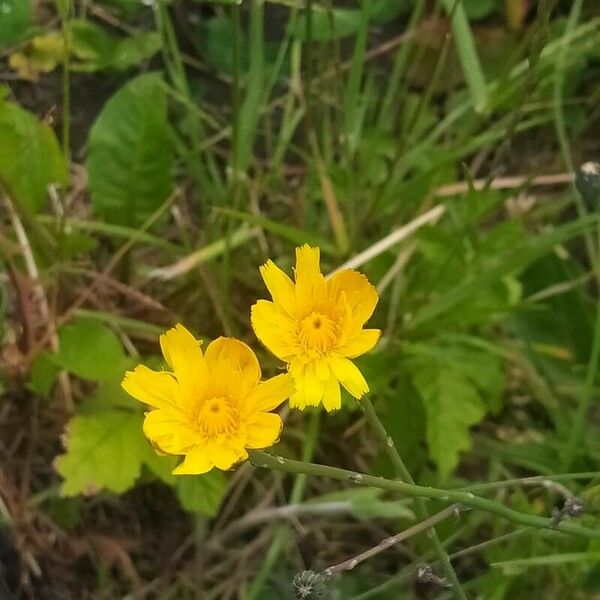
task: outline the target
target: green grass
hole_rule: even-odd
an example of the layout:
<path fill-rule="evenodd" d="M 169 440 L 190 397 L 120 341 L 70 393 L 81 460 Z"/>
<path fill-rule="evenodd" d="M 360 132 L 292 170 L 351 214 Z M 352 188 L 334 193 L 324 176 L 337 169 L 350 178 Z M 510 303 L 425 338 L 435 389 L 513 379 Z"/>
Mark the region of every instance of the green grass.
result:
<path fill-rule="evenodd" d="M 291 599 L 294 573 L 307 569 L 321 572 L 434 515 L 462 494 L 477 494 L 469 510 L 436 524 L 436 537 L 416 536 L 327 582 L 332 597 L 364 599 L 418 598 L 415 588 L 435 597 L 590 597 L 598 592 L 595 545 L 547 529 L 553 508 L 561 508 L 566 493 L 584 497 L 584 515 L 563 519 L 567 530 L 597 532 L 598 390 L 598 206 L 568 183 L 547 184 L 534 177 L 570 173 L 597 155 L 600 12 L 592 3 L 546 1 L 531 9 L 518 31 L 508 31 L 504 1 L 412 0 L 157 1 L 150 6 L 118 0 L 72 0 L 11 20 L 0 33 L 3 81 L 0 90 L 0 196 L 16 209 L 0 235 L 3 352 L 0 407 L 1 522 L 27 524 L 13 530 L 25 570 L 40 570 L 56 589 L 78 598 L 131 597 L 145 590 L 162 598 Z M 378 440 L 349 396 L 337 414 L 288 412 L 278 454 L 382 478 L 386 496 L 360 495 L 353 481 L 322 478 L 318 469 L 292 477 L 243 465 L 222 478 L 175 481 L 152 452 L 132 458 L 144 465 L 122 495 L 110 487 L 67 498 L 56 494 L 62 480 L 51 464 L 73 419 L 120 412 L 133 423 L 142 416 L 119 391 L 119 380 L 82 379 L 75 373 L 88 356 L 103 373 L 140 360 L 160 366 L 159 333 L 179 321 L 204 340 L 235 334 L 257 350 L 265 375 L 278 374 L 279 364 L 258 343 L 249 324 L 249 306 L 268 295 L 257 269 L 269 257 L 291 274 L 295 245 L 319 245 L 325 274 L 358 257 L 359 270 L 383 291 L 371 325 L 384 331 L 377 349 L 356 361 L 371 386 L 373 406 L 366 413 Z M 248 513 L 322 499 L 341 491 L 355 504 L 353 514 L 313 515 L 244 529 L 222 544 L 221 533 L 240 524 Z M 54 69 L 19 82 L 9 66 L 17 50 L 36 63 L 33 37 L 56 31 L 65 44 Z M 417 518 L 391 516 L 388 505 L 405 498 L 413 482 L 436 493 L 409 507 Z M 140 75 L 155 96 L 137 106 L 114 95 Z M 421 562 L 456 584 L 453 591 L 414 581 Z M 121 71 L 101 33 L 120 37 L 129 66 Z M 74 331 L 91 331 L 95 333 L 72 350 L 53 356 Z M 56 530 L 66 537 L 64 564 L 49 549 Z M 156 53 L 142 49 L 141 34 L 156 34 Z M 411 233 L 388 245 L 387 235 L 407 227 Z M 411 227 L 432 208 L 438 211 L 427 225 Z M 464 182 L 463 192 L 448 196 L 443 186 Z M 62 187 L 52 185 L 68 167 L 71 177 Z M 91 136 L 93 122 L 109 107 L 109 114 Z M 28 585 L 33 596 L 41 593 L 35 576 Z M 545 524 L 536 533 L 516 524 Z"/>

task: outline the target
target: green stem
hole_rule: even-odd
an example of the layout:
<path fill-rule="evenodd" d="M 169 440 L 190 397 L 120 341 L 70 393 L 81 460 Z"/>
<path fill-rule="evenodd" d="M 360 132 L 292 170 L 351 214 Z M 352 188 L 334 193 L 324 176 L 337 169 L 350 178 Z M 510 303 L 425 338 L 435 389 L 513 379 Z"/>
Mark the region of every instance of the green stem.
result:
<path fill-rule="evenodd" d="M 475 111 L 485 115 L 490 109 L 487 86 L 466 12 L 463 5 L 462 0 L 441 0 L 442 5 L 450 18 L 455 42 L 464 77 L 471 94 Z"/>
<path fill-rule="evenodd" d="M 391 480 L 357 472 L 324 465 L 298 461 L 266 453 L 262 451 L 252 450 L 250 454 L 250 460 L 256 467 L 267 468 L 289 473 L 298 473 L 312 476 L 323 477 L 386 490 L 399 492 L 413 498 L 426 498 L 448 503 L 459 503 L 474 509 L 497 515 L 514 523 L 541 529 L 551 529 L 589 539 L 600 539 L 600 529 L 593 529 L 567 521 L 563 521 L 554 528 L 553 519 L 520 512 L 510 508 L 498 502 L 480 497 L 468 492 L 415 485 L 396 480 Z"/>
<path fill-rule="evenodd" d="M 277 527 L 275 534 L 260 570 L 253 582 L 245 600 L 253 600 L 259 598 L 265 583 L 280 555 L 289 533 L 289 524 L 282 524 Z M 311 415 L 306 434 L 302 455 L 303 460 L 307 461 L 311 460 L 314 452 L 318 436 L 319 424 L 319 411 L 314 411 Z M 295 479 L 290 496 L 289 504 L 296 504 L 301 502 L 306 486 L 306 474 L 299 474 Z"/>
<path fill-rule="evenodd" d="M 414 481 L 395 445 L 378 416 L 368 396 L 364 396 L 359 401 L 364 413 L 378 440 L 385 450 L 398 477 L 405 483 L 414 485 Z M 463 590 L 449 558 L 433 525 L 427 531 L 435 553 L 448 580 L 452 584 L 455 595 L 462 600 L 466 600 L 467 596 Z M 424 500 L 420 498 L 415 498 L 415 512 L 419 520 L 426 521 L 430 515 Z"/>

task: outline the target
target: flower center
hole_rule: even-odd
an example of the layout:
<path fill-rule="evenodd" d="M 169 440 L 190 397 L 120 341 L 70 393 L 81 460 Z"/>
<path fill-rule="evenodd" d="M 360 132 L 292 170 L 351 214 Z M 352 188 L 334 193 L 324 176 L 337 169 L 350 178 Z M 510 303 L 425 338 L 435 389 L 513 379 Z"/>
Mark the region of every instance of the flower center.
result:
<path fill-rule="evenodd" d="M 299 324 L 298 332 L 301 343 L 307 349 L 311 349 L 323 351 L 329 350 L 335 342 L 337 337 L 337 329 L 336 322 L 328 316 L 318 312 L 313 312 L 301 320 Z"/>
<path fill-rule="evenodd" d="M 203 402 L 199 409 L 195 422 L 196 428 L 204 435 L 208 437 L 215 437 L 220 435 L 233 433 L 237 428 L 239 421 L 239 414 L 237 410 L 226 397 L 214 397 Z"/>

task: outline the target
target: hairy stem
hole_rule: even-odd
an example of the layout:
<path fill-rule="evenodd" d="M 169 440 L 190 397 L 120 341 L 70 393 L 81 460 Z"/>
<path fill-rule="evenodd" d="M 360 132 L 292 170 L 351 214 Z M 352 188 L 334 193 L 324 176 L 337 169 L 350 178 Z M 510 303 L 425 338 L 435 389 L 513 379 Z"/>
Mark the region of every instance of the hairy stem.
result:
<path fill-rule="evenodd" d="M 395 445 L 378 416 L 368 396 L 363 396 L 359 402 L 371 427 L 380 443 L 384 447 L 398 478 L 408 484 L 414 485 L 414 481 Z M 462 600 L 467 598 L 448 556 L 433 525 L 428 530 L 428 534 L 435 553 L 448 580 L 452 585 L 456 596 Z M 429 512 L 424 500 L 420 498 L 415 498 L 415 511 L 419 520 L 426 521 L 429 517 Z"/>
<path fill-rule="evenodd" d="M 375 487 L 381 489 L 400 492 L 412 498 L 425 498 L 445 502 L 462 504 L 471 508 L 484 511 L 501 517 L 514 523 L 541 529 L 555 529 L 561 532 L 589 539 L 600 539 L 600 529 L 594 529 L 568 521 L 562 521 L 555 527 L 552 519 L 531 514 L 523 513 L 510 508 L 499 502 L 477 496 L 469 492 L 464 492 L 456 490 L 448 490 L 425 486 L 421 486 L 324 465 L 304 462 L 285 458 L 256 450 L 250 450 L 250 461 L 257 467 L 268 468 L 289 473 L 296 473 L 350 482 L 359 485 Z"/>

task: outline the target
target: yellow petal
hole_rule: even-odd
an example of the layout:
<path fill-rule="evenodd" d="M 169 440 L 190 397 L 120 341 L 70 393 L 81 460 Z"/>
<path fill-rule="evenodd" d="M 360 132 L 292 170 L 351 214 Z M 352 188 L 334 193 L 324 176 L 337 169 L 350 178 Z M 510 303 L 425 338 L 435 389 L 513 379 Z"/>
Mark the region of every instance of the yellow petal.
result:
<path fill-rule="evenodd" d="M 341 392 L 338 380 L 334 377 L 332 377 L 324 384 L 323 405 L 328 412 L 340 409 L 341 407 Z"/>
<path fill-rule="evenodd" d="M 375 287 L 371 285 L 366 277 L 362 274 L 356 271 L 350 270 L 344 270 L 335 274 L 328 279 L 327 284 L 329 297 L 333 300 L 339 300 L 342 294 L 343 294 L 351 309 L 352 318 L 363 324 L 369 319 L 373 312 L 378 301 L 378 293 Z"/>
<path fill-rule="evenodd" d="M 209 344 L 205 353 L 205 359 L 214 380 L 218 383 L 225 384 L 233 390 L 243 387 L 244 391 L 255 385 L 260 380 L 261 370 L 255 354 L 246 344 L 234 338 L 220 337 Z"/>
<path fill-rule="evenodd" d="M 214 466 L 210 460 L 205 446 L 196 446 L 188 451 L 183 462 L 172 471 L 173 475 L 199 475 L 209 472 Z"/>
<path fill-rule="evenodd" d="M 302 409 L 306 406 L 316 406 L 320 403 L 323 392 L 323 382 L 318 378 L 314 363 L 305 364 L 299 361 L 293 361 L 289 367 L 289 371 L 293 378 L 296 389 L 299 396 L 296 400 L 298 402 L 297 407 Z"/>
<path fill-rule="evenodd" d="M 270 411 L 276 408 L 286 399 L 295 392 L 295 388 L 293 379 L 290 374 L 285 373 L 269 379 L 256 386 L 244 400 L 242 404 L 245 414 L 251 414 L 255 412 Z"/>
<path fill-rule="evenodd" d="M 282 313 L 278 311 L 274 303 L 264 300 L 260 300 L 252 306 L 251 313 L 251 320 L 252 326 L 257 337 L 265 347 L 277 357 L 284 361 L 296 354 L 299 350 L 296 344 L 296 337 L 294 327 L 294 322 Z"/>
<path fill-rule="evenodd" d="M 333 356 L 330 359 L 330 365 L 335 375 L 347 391 L 353 396 L 358 399 L 365 393 L 369 391 L 368 385 L 362 374 L 356 366 L 349 359 Z"/>
<path fill-rule="evenodd" d="M 179 383 L 184 386 L 191 396 L 199 395 L 201 390 L 209 384 L 210 379 L 208 370 L 200 348 L 200 344 L 183 325 L 179 324 L 160 336 L 160 343 L 163 354 L 167 362 L 173 370 Z"/>
<path fill-rule="evenodd" d="M 306 402 L 303 389 L 297 389 L 295 393 L 290 396 L 289 401 L 289 406 L 292 408 L 296 408 L 303 411 L 306 407 Z"/>
<path fill-rule="evenodd" d="M 226 442 L 221 443 L 209 443 L 207 447 L 209 458 L 216 467 L 222 470 L 228 470 L 239 461 L 244 460 L 248 457 L 247 452 L 234 447 Z"/>
<path fill-rule="evenodd" d="M 268 260 L 265 264 L 260 267 L 260 273 L 273 299 L 274 303 L 290 316 L 294 315 L 296 308 L 295 291 L 294 286 L 290 278 L 272 261 Z"/>
<path fill-rule="evenodd" d="M 263 413 L 256 416 L 254 420 L 247 425 L 247 431 L 246 448 L 266 448 L 271 446 L 278 441 L 283 425 L 281 418 L 277 414 L 271 413 Z"/>
<path fill-rule="evenodd" d="M 318 376 L 314 361 L 311 363 L 307 364 L 304 370 L 304 378 L 302 384 L 297 383 L 296 385 L 305 385 L 305 392 L 306 404 L 309 406 L 318 406 L 322 399 L 324 387 L 323 381 Z"/>
<path fill-rule="evenodd" d="M 127 371 L 121 385 L 124 390 L 134 398 L 155 408 L 176 407 L 176 400 L 179 389 L 178 383 L 172 375 L 166 372 L 157 372 L 150 369 L 143 365 L 139 365 L 132 371 Z"/>
<path fill-rule="evenodd" d="M 356 337 L 346 343 L 341 347 L 337 349 L 337 353 L 348 358 L 355 358 L 371 350 L 377 343 L 380 337 L 381 331 L 377 329 L 366 329 L 361 331 Z"/>
<path fill-rule="evenodd" d="M 314 365 L 317 377 L 322 381 L 327 381 L 330 377 L 330 370 L 326 359 L 315 359 Z"/>
<path fill-rule="evenodd" d="M 296 299 L 299 305 L 306 308 L 310 307 L 324 295 L 326 287 L 325 280 L 320 270 L 320 252 L 319 248 L 311 248 L 308 244 L 296 249 L 296 266 L 295 270 L 296 288 Z"/>
<path fill-rule="evenodd" d="M 148 412 L 145 417 L 143 425 L 143 430 L 146 437 L 152 441 L 159 449 L 168 454 L 182 454 L 186 453 L 188 449 L 198 443 L 198 435 L 191 426 L 185 419 L 180 412 L 166 409 L 157 409 Z"/>

